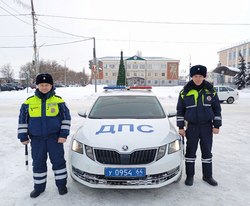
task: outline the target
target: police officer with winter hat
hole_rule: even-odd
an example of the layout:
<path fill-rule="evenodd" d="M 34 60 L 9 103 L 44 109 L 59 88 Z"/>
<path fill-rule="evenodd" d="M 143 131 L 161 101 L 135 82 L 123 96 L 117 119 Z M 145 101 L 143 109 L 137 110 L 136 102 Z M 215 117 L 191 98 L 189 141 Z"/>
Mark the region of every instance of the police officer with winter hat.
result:
<path fill-rule="evenodd" d="M 179 134 L 182 136 L 186 136 L 186 150 L 185 157 L 186 177 L 185 184 L 189 186 L 193 185 L 193 183 L 195 172 L 195 166 L 196 154 L 198 143 L 200 143 L 202 167 L 203 180 L 214 187 L 218 185 L 217 181 L 213 178 L 212 173 L 212 150 L 213 134 L 219 134 L 219 129 L 222 124 L 221 109 L 220 103 L 216 92 L 212 84 L 205 80 L 207 73 L 207 68 L 202 65 L 195 65 L 190 68 L 190 77 L 193 79 L 189 81 L 180 92 L 177 105 L 177 126 L 179 129 Z"/>
<path fill-rule="evenodd" d="M 37 75 L 36 80 L 37 88 L 34 95 L 30 97 L 22 104 L 19 115 L 18 134 L 19 140 L 25 145 L 30 142 L 32 147 L 33 171 L 34 189 L 30 194 L 30 198 L 35 198 L 41 194 L 45 190 L 47 178 L 47 156 L 48 154 L 52 164 L 52 168 L 54 173 L 56 186 L 60 195 L 63 195 L 67 193 L 67 189 L 66 185 L 67 181 L 67 175 L 66 162 L 64 156 L 64 151 L 63 144 L 66 140 L 70 130 L 71 120 L 70 112 L 62 98 L 55 95 L 55 89 L 53 86 L 53 79 L 51 75 L 47 73 Z"/>

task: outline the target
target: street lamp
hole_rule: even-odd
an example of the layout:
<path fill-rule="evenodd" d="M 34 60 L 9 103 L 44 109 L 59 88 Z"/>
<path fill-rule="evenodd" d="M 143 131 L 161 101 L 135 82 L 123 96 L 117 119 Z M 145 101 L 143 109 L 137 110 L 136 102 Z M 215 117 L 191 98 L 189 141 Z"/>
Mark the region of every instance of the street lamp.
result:
<path fill-rule="evenodd" d="M 224 83 L 224 70 L 222 70 L 221 73 L 221 85 L 225 84 Z"/>
<path fill-rule="evenodd" d="M 44 43 L 38 47 L 37 50 L 37 65 L 35 66 L 39 67 L 37 69 L 39 73 L 41 73 L 40 68 L 40 48 L 46 44 Z"/>
<path fill-rule="evenodd" d="M 95 37 L 93 37 L 93 69 L 92 67 L 94 76 L 95 89 L 95 92 L 97 92 L 97 80 L 96 78 L 97 68 L 98 70 L 97 66 L 96 51 L 95 41 Z"/>
<path fill-rule="evenodd" d="M 70 58 L 69 57 L 66 59 L 61 61 L 65 62 L 64 63 L 65 74 L 64 75 L 64 82 L 66 88 L 67 83 L 66 79 L 67 81 L 66 75 L 67 77 L 67 70 L 66 63 Z"/>

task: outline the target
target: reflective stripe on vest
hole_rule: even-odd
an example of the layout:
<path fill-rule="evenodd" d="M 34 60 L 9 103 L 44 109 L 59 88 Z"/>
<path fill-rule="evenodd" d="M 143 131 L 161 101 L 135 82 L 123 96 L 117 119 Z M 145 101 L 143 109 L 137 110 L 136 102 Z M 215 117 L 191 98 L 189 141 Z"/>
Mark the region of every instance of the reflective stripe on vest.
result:
<path fill-rule="evenodd" d="M 184 99 L 184 96 L 194 96 L 195 104 L 196 105 L 197 105 L 198 95 L 200 93 L 196 90 L 193 89 L 191 90 L 185 95 L 184 94 L 184 89 L 181 93 L 181 98 Z M 209 90 L 205 89 L 205 93 L 207 94 L 211 94 L 211 92 Z M 204 105 L 204 95 L 202 95 L 202 102 Z M 213 92 L 212 94 L 214 97 L 216 93 L 214 90 L 214 94 Z"/>

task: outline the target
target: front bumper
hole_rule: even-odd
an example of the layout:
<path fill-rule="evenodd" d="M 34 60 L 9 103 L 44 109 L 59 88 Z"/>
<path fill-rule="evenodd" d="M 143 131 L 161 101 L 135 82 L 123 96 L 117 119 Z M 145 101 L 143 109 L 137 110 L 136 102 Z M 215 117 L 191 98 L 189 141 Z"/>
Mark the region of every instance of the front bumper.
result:
<path fill-rule="evenodd" d="M 101 175 L 91 174 L 80 170 L 72 166 L 72 177 L 79 182 L 90 187 L 99 188 L 118 188 L 122 189 L 137 188 L 155 188 L 163 186 L 167 184 L 169 184 L 175 181 L 179 178 L 181 174 L 180 170 L 180 166 L 177 167 L 172 170 L 162 173 L 151 175 L 146 175 L 145 177 L 137 179 L 136 178 L 128 179 L 119 178 L 116 179 L 112 178 L 108 178 L 103 175 Z"/>
<path fill-rule="evenodd" d="M 101 164 L 91 160 L 87 157 L 74 152 L 71 153 L 70 164 L 70 171 L 72 178 L 80 183 L 89 187 L 96 188 L 125 189 L 129 189 L 158 188 L 172 183 L 179 180 L 182 173 L 183 164 L 183 154 L 182 149 L 174 154 L 168 155 L 161 159 L 150 164 L 140 165 L 140 167 L 145 167 L 147 172 L 145 177 L 129 178 L 124 178 L 105 177 L 104 173 L 105 167 L 131 167 L 136 167 L 136 165 L 119 165 L 121 166 L 113 165 L 107 165 Z"/>

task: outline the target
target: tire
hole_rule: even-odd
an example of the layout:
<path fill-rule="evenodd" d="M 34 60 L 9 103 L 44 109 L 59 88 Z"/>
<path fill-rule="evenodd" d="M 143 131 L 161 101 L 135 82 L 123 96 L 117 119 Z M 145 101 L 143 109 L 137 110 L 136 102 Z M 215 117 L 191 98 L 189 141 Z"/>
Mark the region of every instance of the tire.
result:
<path fill-rule="evenodd" d="M 233 97 L 229 97 L 227 100 L 228 105 L 229 104 L 232 104 L 234 102 L 234 98 Z"/>

